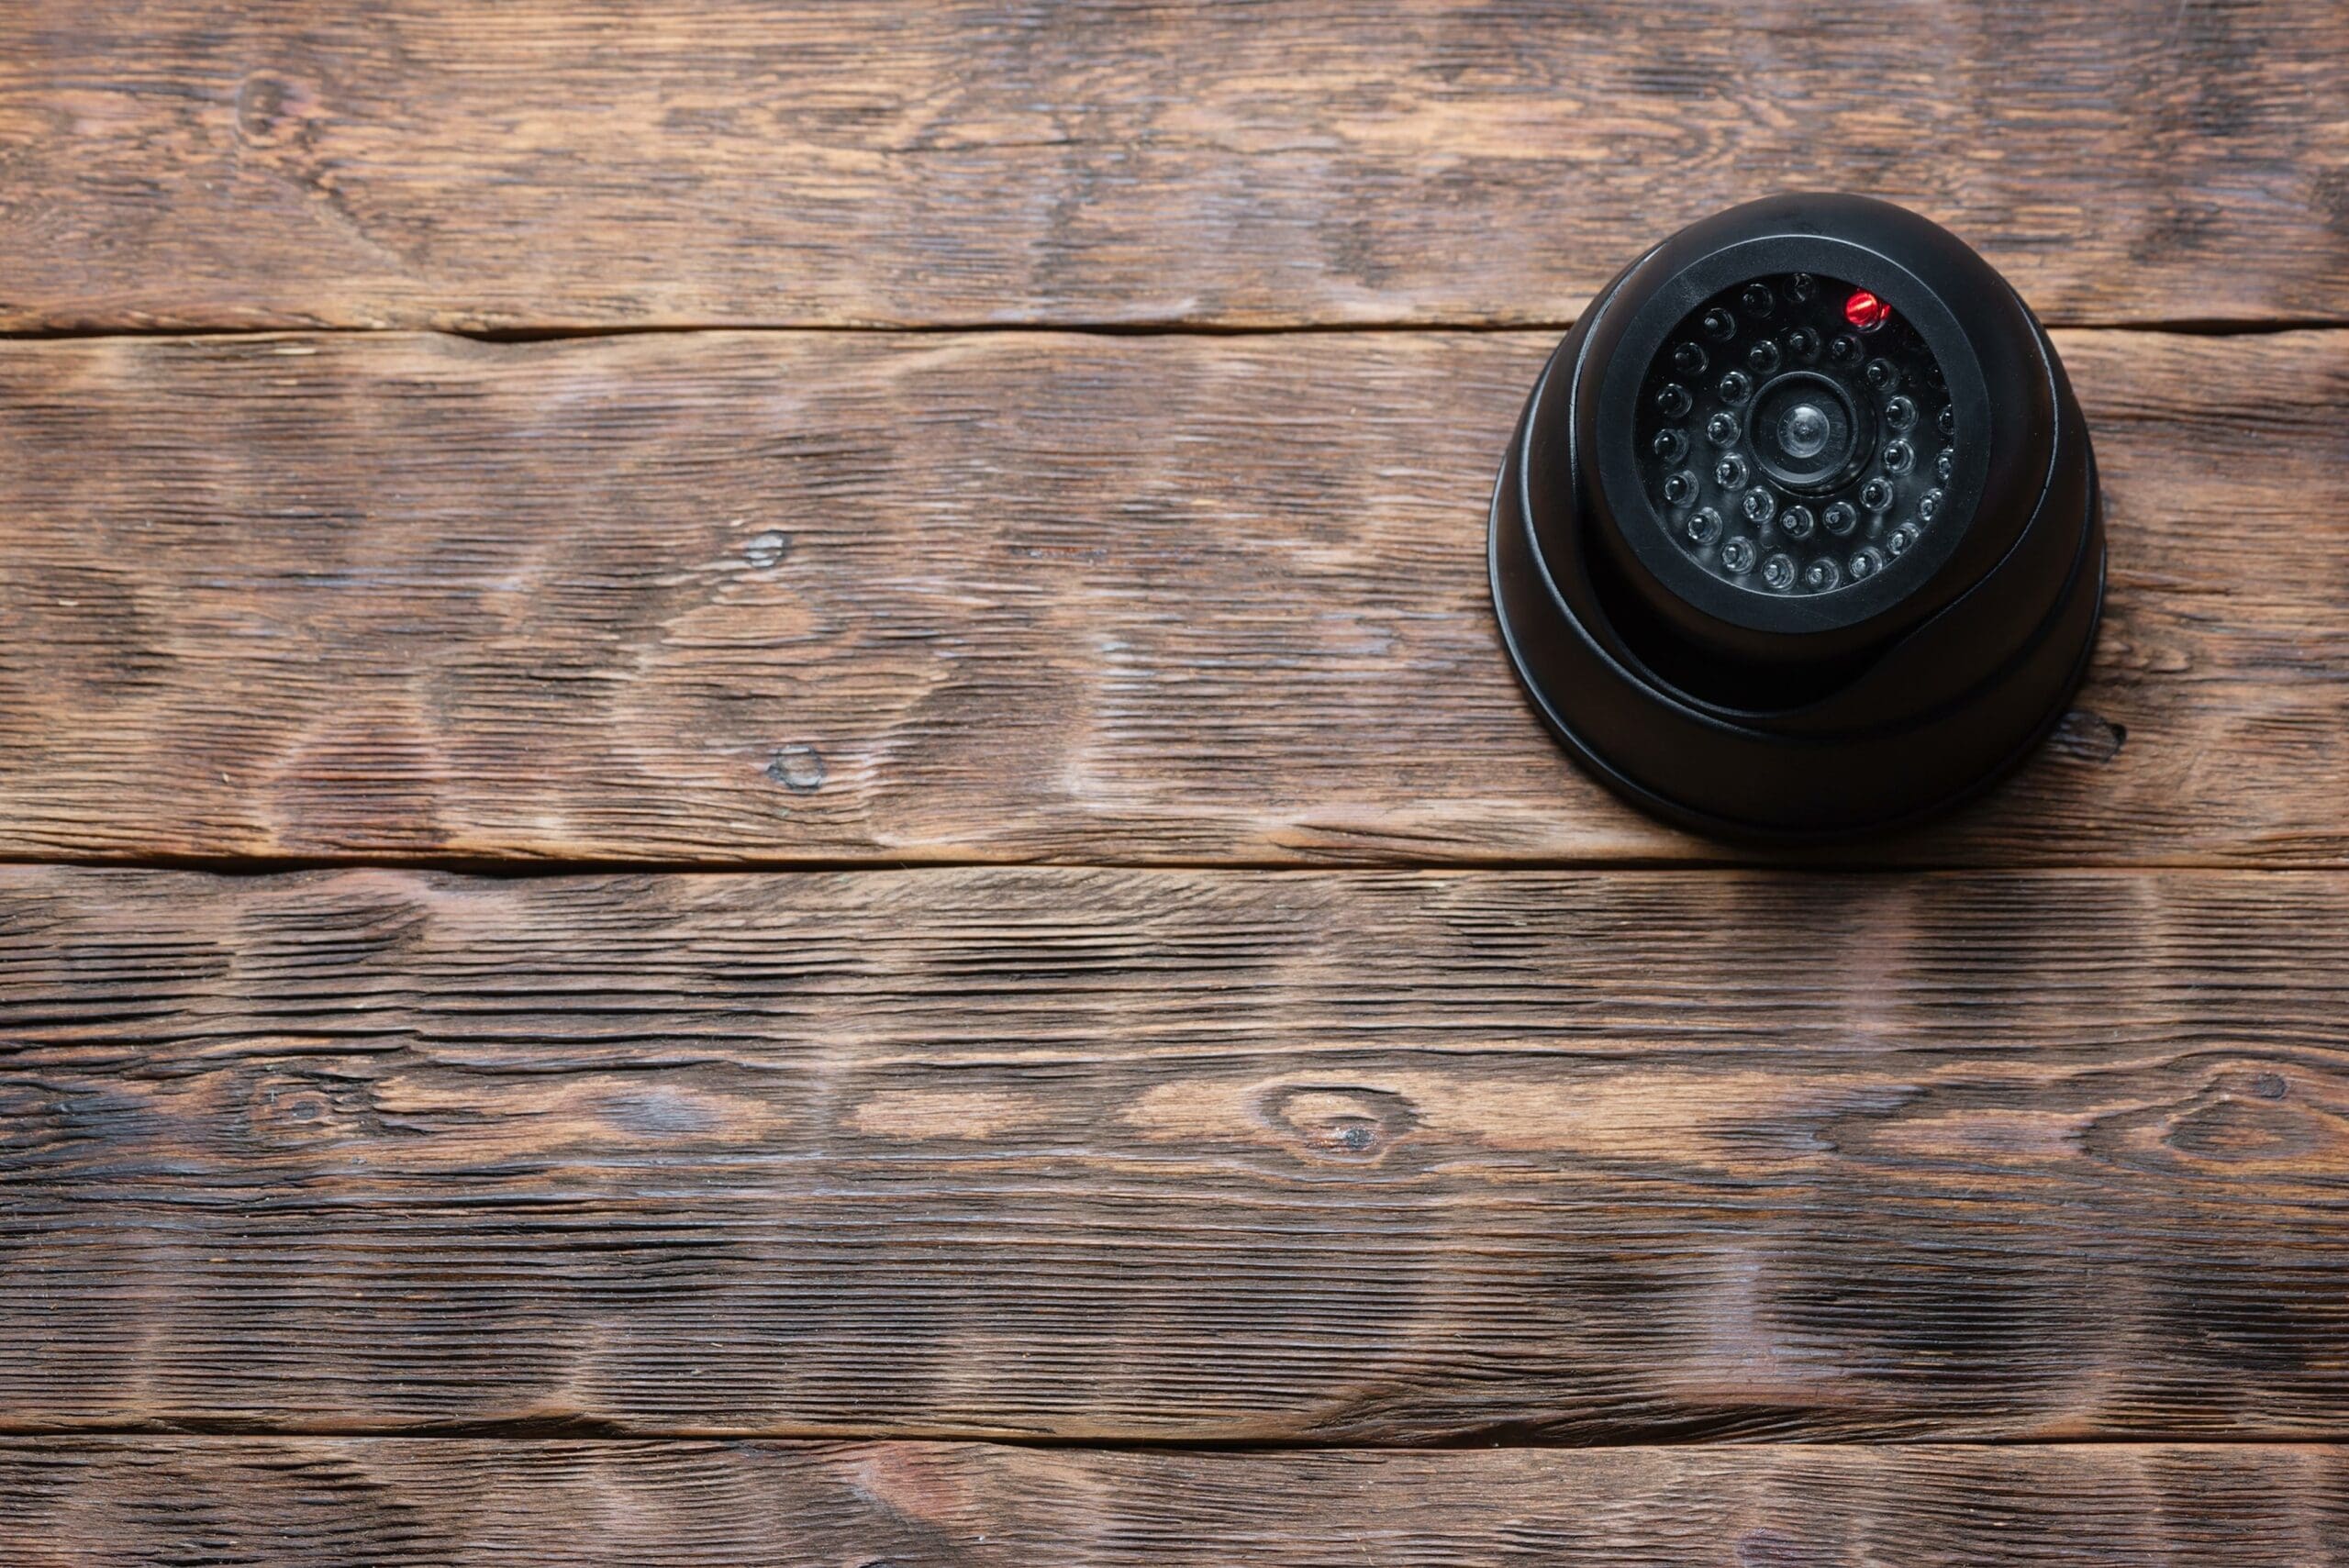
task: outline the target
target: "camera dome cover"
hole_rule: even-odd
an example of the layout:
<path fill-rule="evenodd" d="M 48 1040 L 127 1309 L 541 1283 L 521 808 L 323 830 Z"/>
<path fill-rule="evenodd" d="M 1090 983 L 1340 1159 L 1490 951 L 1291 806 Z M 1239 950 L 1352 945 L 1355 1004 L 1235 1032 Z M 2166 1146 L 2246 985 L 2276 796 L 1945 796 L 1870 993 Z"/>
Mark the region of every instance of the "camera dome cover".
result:
<path fill-rule="evenodd" d="M 1507 650 L 1537 709 L 1572 754 L 1617 792 L 1677 823 L 1720 836 L 1815 840 L 1865 833 L 1935 814 L 1983 788 L 2031 751 L 2057 719 L 2085 671 L 2100 611 L 2105 554 L 2095 462 L 2076 398 L 2047 336 L 2009 284 L 1954 235 L 1904 208 L 1855 195 L 1800 195 L 1756 201 L 1695 223 L 1639 258 L 1602 291 L 1550 357 L 1514 432 L 1495 490 L 1489 537 L 1494 598 Z"/>

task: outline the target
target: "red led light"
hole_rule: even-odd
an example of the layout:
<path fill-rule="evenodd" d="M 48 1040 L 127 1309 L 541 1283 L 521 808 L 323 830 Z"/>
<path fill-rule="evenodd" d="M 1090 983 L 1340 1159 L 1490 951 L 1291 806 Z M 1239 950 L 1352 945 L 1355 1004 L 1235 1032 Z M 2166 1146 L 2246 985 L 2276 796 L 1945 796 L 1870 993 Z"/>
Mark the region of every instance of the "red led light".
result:
<path fill-rule="evenodd" d="M 1854 291 L 1845 302 L 1844 312 L 1847 321 L 1854 327 L 1863 331 L 1872 331 L 1883 325 L 1891 316 L 1891 307 L 1872 293 L 1865 290 Z"/>

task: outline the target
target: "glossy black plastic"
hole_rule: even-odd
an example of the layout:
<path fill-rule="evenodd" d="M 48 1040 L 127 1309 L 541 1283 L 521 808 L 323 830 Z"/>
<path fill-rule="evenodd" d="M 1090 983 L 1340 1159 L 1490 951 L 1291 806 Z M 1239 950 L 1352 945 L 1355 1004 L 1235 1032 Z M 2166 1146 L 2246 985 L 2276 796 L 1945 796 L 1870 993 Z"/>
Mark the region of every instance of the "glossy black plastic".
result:
<path fill-rule="evenodd" d="M 1494 596 L 1508 653 L 1542 716 L 1575 756 L 1621 795 L 1677 823 L 1720 836 L 1812 840 L 1867 833 L 1937 813 L 1984 787 L 2031 751 L 2060 716 L 2086 668 L 2100 610 L 2105 564 L 2100 500 L 2087 431 L 2052 343 L 2011 287 L 1956 237 L 1902 207 L 1849 195 L 1768 197 L 1698 222 L 1636 260 L 1604 290 L 1550 358 L 1512 439 L 1496 488 L 1489 533 Z M 1760 577 L 1734 577 L 1720 557 L 1674 536 L 1699 530 L 1657 497 L 1634 440 L 1642 388 L 1708 301 L 1753 279 L 1832 278 L 1887 305 L 1954 428 L 1931 519 L 1901 554 L 1876 549 L 1830 592 L 1764 592 Z M 1878 439 L 1874 406 L 1847 410 L 1821 390 L 1808 435 L 1854 418 Z M 1848 477 L 1794 473 L 1803 484 Z M 1776 538 L 1765 521 L 1747 544 Z"/>

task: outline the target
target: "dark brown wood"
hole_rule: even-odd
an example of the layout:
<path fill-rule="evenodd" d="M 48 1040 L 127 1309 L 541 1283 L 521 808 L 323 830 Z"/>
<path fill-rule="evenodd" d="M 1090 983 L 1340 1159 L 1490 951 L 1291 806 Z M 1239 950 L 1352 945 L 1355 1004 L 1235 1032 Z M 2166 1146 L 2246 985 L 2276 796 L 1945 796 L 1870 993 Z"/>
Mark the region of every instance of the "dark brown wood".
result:
<path fill-rule="evenodd" d="M 1547 335 L 1342 334 L 1255 338 L 692 334 L 499 346 L 428 337 L 37 342 L 0 348 L 0 849 L 12 856 L 533 857 L 683 862 L 1601 860 L 1724 855 L 1619 806 L 1565 762 L 1531 717 L 1497 649 L 1484 573 L 1485 506 L 1500 443 L 1551 340 Z M 1853 852 L 1894 861 L 2342 863 L 2349 845 L 2349 646 L 2339 606 L 2349 569 L 2349 375 L 2332 334 L 2216 339 L 2127 332 L 2061 335 L 2093 420 L 2111 510 L 2111 606 L 2093 678 L 2055 741 L 1991 803 L 1942 829 Z"/>
<path fill-rule="evenodd" d="M 2319 1568 L 2349 1563 L 2349 1462 L 2337 1448 L 2254 1445 L 2111 1447 L 1808 1446 L 1425 1452 L 1217 1453 L 1055 1451 L 976 1445 L 308 1440 L 0 1440 L 0 1520 L 17 1568 L 204 1563 L 222 1568 L 626 1563 L 658 1568 L 755 1562 L 769 1568 L 1962 1568 L 2056 1562 L 2114 1568 Z"/>
<path fill-rule="evenodd" d="M 526 326 L 898 323 L 1562 321 L 1644 246 L 1700 214 L 1778 188 L 1857 188 L 1915 205 L 1978 245 L 2053 322 L 2344 317 L 2349 294 L 2349 150 L 2338 105 L 2349 17 L 2327 0 L 2243 6 L 2193 0 L 1884 0 L 1827 15 L 1799 1 L 1388 6 L 1340 0 L 1224 7 L 729 1 L 689 6 L 344 0 L 236 9 L 200 0 L 49 0 L 0 15 L 0 327 Z"/>
<path fill-rule="evenodd" d="M 0 865 L 0 1562 L 17 1564 L 649 1564 L 1849 1568 L 2031 1562 L 2348 1565 L 2349 1248 L 2349 12 L 2334 0 L 1941 0 L 1186 6 L 463 0 L 41 0 L 0 10 L 0 859 L 357 864 L 268 877 Z M 2111 610 L 2092 678 L 2048 750 L 1984 806 L 1848 859 L 1941 875 L 1783 875 L 1619 808 L 1559 759 L 1509 684 L 1484 598 L 1483 511 L 1500 441 L 1555 331 L 1629 256 L 1689 217 L 1768 189 L 1869 189 L 1951 223 L 2063 330 L 2112 506 Z M 521 881 L 381 868 L 382 861 L 649 869 Z M 1412 329 L 1216 335 L 946 329 L 1135 326 Z M 434 328 L 206 339 L 109 333 Z M 841 867 L 726 877 L 650 867 Z"/>
<path fill-rule="evenodd" d="M 2339 1438 L 2349 1412 L 2349 884 L 2330 873 L 2163 873 L 1823 878 L 1732 873 L 1087 872 L 1039 868 L 491 881 L 371 870 L 259 878 L 18 868 L 0 876 L 0 1410 L 16 1428 L 201 1422 L 351 1432 L 525 1423 L 637 1432 L 1402 1442 L 1471 1436 L 1622 1440 L 1725 1436 Z"/>

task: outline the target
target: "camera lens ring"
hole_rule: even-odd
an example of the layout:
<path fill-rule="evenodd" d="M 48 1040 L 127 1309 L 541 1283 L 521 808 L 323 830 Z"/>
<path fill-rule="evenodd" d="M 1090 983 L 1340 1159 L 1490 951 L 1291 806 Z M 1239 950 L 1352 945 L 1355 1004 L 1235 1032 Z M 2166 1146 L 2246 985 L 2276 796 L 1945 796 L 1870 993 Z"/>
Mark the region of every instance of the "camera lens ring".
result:
<path fill-rule="evenodd" d="M 1834 492 L 1865 464 L 1873 444 L 1874 422 L 1865 403 L 1856 402 L 1838 382 L 1814 370 L 1784 372 L 1753 396 L 1744 432 L 1761 469 L 1781 486 L 1813 495 Z"/>
<path fill-rule="evenodd" d="M 1917 473 L 1917 451 L 1903 431 L 1953 407 L 1940 364 L 1920 334 L 1884 301 L 1843 278 L 1804 272 L 1734 282 L 1686 314 L 1651 365 L 1632 432 L 1647 454 L 1703 440 L 1720 454 L 1699 476 L 1671 470 L 1646 455 L 1638 460 L 1659 528 L 1709 574 L 1745 592 L 1764 595 L 1815 597 L 1854 590 L 1905 551 L 1882 548 L 1893 528 L 1908 526 L 1912 544 L 1933 530 L 1940 502 L 1927 510 L 1924 500 L 1938 471 Z M 1798 569 L 1790 574 L 1740 570 L 1720 550 L 1698 543 L 1683 525 L 1687 511 L 1701 503 L 1745 517 L 1764 551 L 1783 548 Z M 1824 506 L 1857 502 L 1858 536 L 1808 542 L 1803 534 L 1772 527 L 1782 508 L 1804 497 Z M 1755 369 L 1687 385 L 1681 369 L 1698 335 L 1726 316 L 1732 328 L 1716 347 Z M 1787 364 L 1797 335 L 1822 337 L 1842 327 L 1857 333 L 1865 351 L 1825 365 Z M 1976 431 L 1952 421 L 1950 472 Z"/>
<path fill-rule="evenodd" d="M 1590 335 L 1606 342 L 1605 358 L 1586 362 L 1577 379 L 1597 374 L 1564 410 L 1537 393 L 1531 428 L 1565 411 L 1606 541 L 1626 570 L 1653 584 L 1687 615 L 1729 637 L 1786 631 L 1799 605 L 1798 629 L 1826 635 L 1866 636 L 1882 619 L 1908 612 L 1913 590 L 1932 579 L 1969 534 L 1988 472 L 1990 448 L 2003 434 L 1993 414 L 1983 366 L 1951 308 L 1900 262 L 1873 249 L 1828 234 L 1787 234 L 1733 243 L 1695 256 L 1630 299 L 1612 299 Z M 1898 328 L 1854 333 L 1861 350 L 1843 362 L 1826 355 L 1813 367 L 1849 386 L 1855 406 L 1874 409 L 1886 395 L 1866 384 L 1866 369 L 1887 355 L 1890 330 L 1914 333 L 1921 358 L 1940 379 L 1934 404 L 1951 406 L 1957 458 L 1937 523 L 1920 530 L 1912 547 L 1877 571 L 1855 578 L 1839 566 L 1831 591 L 1814 591 L 1800 582 L 1782 593 L 1758 576 L 1728 573 L 1717 559 L 1691 552 L 1652 493 L 1631 444 L 1647 372 L 1680 340 L 1691 321 L 1706 342 L 1740 346 L 1753 328 L 1787 328 L 1790 312 L 1781 304 L 1766 322 L 1741 316 L 1736 301 L 1750 284 L 1796 273 L 1818 279 L 1818 300 L 1840 312 L 1846 290 L 1865 290 L 1890 306 Z M 1542 494 L 1559 476 L 1529 461 L 1524 480 L 1537 518 L 1553 509 Z M 1843 540 L 1840 562 L 1876 535 L 1912 517 L 1864 513 L 1865 537 Z M 1700 387 L 1687 417 L 1703 420 L 1719 389 Z M 1756 399 L 1749 386 L 1734 406 L 1742 418 Z M 1799 559 L 1806 564 L 1826 550 L 1822 540 Z"/>

